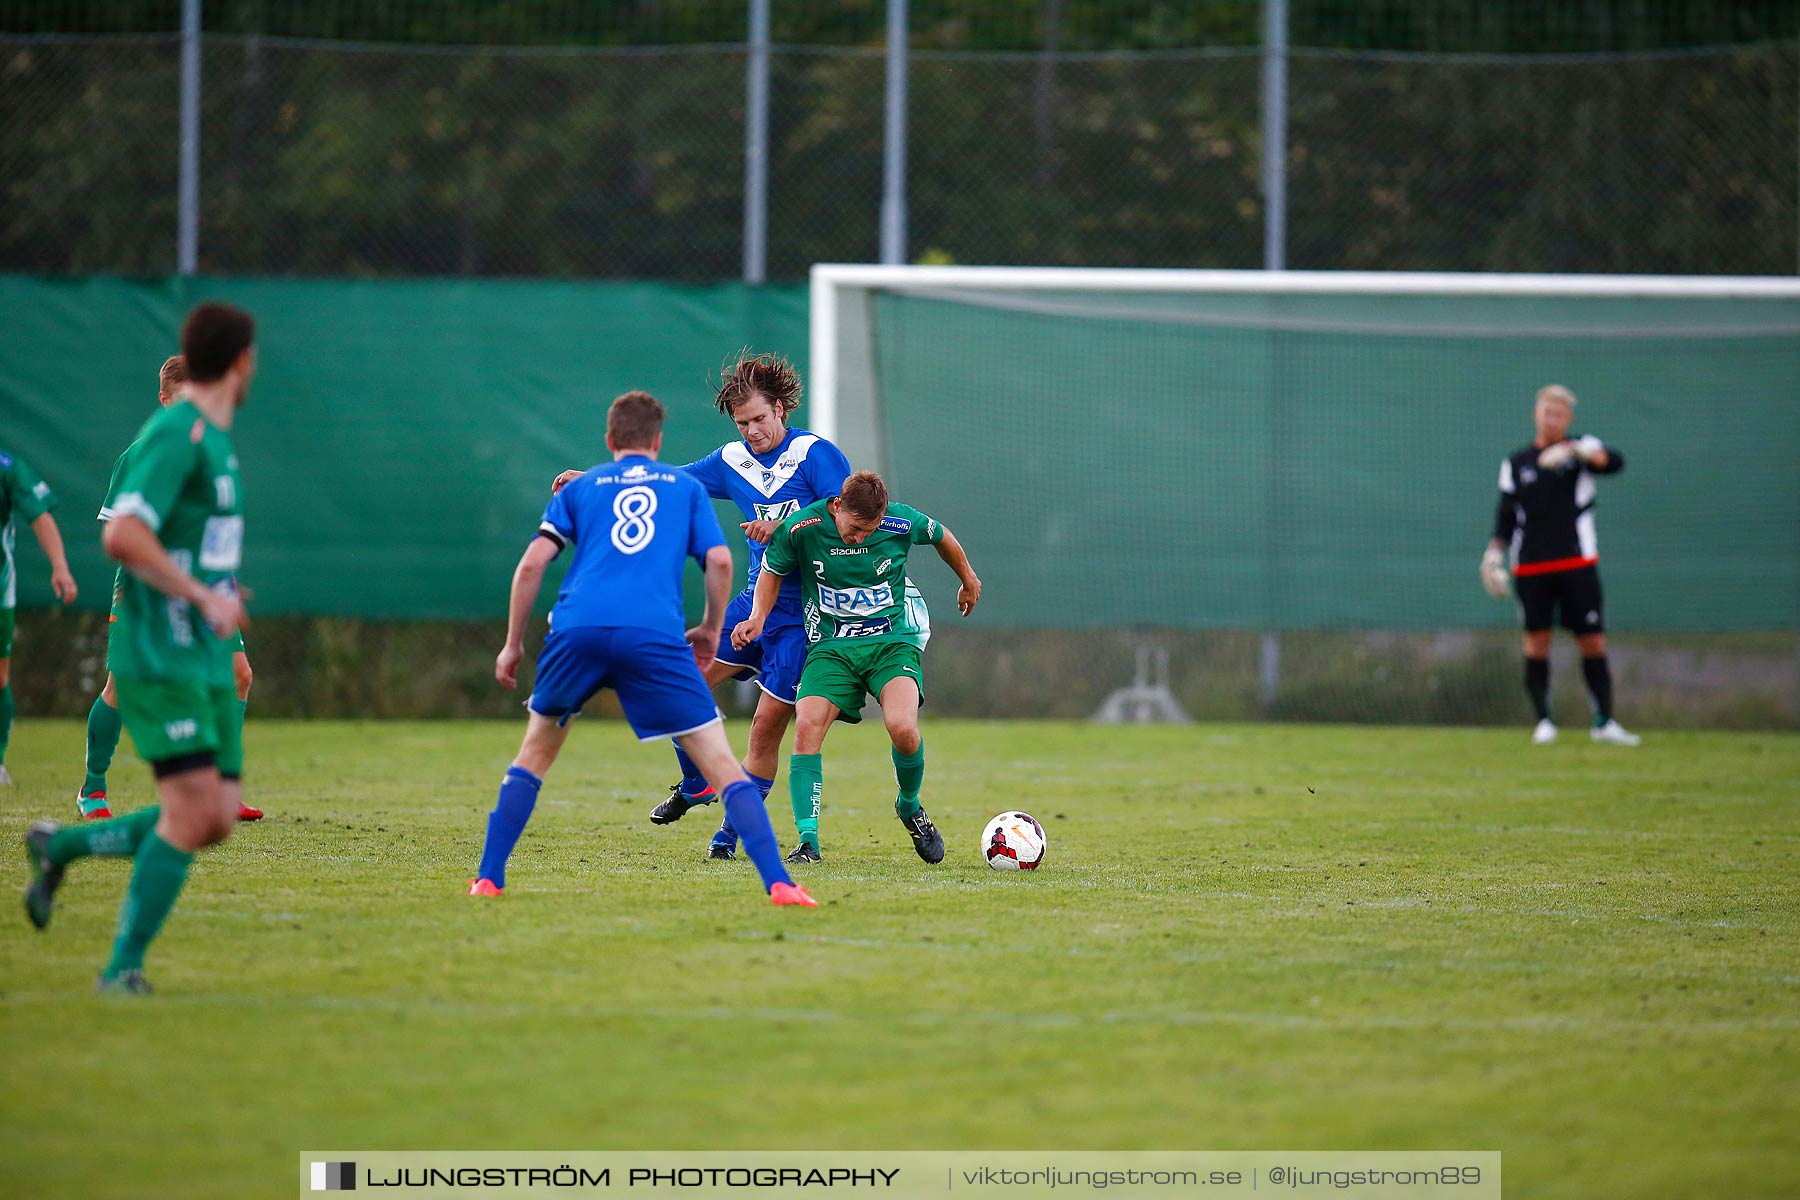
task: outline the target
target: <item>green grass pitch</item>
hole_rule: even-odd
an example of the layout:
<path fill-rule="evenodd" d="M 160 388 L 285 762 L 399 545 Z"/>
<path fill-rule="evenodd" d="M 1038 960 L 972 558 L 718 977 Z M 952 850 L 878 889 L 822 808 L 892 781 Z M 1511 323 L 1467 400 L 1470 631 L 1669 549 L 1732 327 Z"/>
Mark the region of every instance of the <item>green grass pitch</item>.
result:
<path fill-rule="evenodd" d="M 616 722 L 578 728 L 512 864 L 510 894 L 493 903 L 463 897 L 494 790 L 522 725 L 256 722 L 248 732 L 251 793 L 272 815 L 204 856 L 148 965 L 159 995 L 138 1001 L 94 995 L 127 872 L 119 862 L 78 863 L 49 932 L 33 932 L 17 908 L 0 930 L 0 1040 L 8 1077 L 0 1133 L 0 1192 L 16 1196 L 287 1196 L 301 1149 L 928 1148 L 1500 1149 L 1508 1197 L 1793 1196 L 1800 1172 L 1800 736 L 1653 733 L 1637 752 L 1590 745 L 1579 729 L 1552 748 L 1531 748 L 1524 731 L 1222 725 L 1157 729 L 927 721 L 927 805 L 950 841 L 942 867 L 919 863 L 891 813 L 892 778 L 879 729 L 839 729 L 826 748 L 825 862 L 804 872 L 822 908 L 774 911 L 761 899 L 748 864 L 700 860 L 716 807 L 661 830 L 644 819 L 670 778 L 667 750 L 636 745 Z M 20 785 L 0 792 L 8 845 L 33 817 L 70 818 L 83 741 L 78 724 L 21 721 L 7 762 Z M 975 850 L 985 820 L 1007 806 L 1034 812 L 1051 837 L 1046 866 L 1034 875 L 990 872 Z M 118 803 L 147 803 L 150 778 L 125 747 L 113 772 Z M 15 894 L 26 873 L 15 848 L 0 877 Z M 775 827 L 792 836 L 784 786 L 777 785 Z"/>

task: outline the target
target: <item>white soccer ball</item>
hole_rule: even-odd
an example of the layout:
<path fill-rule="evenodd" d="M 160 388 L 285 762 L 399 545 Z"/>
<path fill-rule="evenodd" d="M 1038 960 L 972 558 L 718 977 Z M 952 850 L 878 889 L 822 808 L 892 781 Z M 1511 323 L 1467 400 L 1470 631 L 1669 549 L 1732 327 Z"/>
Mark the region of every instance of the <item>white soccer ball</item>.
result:
<path fill-rule="evenodd" d="M 989 866 L 997 870 L 1034 870 L 1041 864 L 1047 849 L 1047 837 L 1041 825 L 1027 813 L 1009 810 L 998 815 L 989 822 L 982 834 L 982 852 Z"/>

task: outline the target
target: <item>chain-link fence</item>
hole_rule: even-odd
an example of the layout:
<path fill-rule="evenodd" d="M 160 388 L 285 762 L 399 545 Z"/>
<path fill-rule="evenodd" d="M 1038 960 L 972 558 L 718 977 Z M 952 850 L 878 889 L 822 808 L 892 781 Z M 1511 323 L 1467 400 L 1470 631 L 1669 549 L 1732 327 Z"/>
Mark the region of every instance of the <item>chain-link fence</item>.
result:
<path fill-rule="evenodd" d="M 200 59 L 199 271 L 220 274 L 439 275 L 719 279 L 739 273 L 745 235 L 745 47 L 739 46 L 516 48 L 349 43 L 209 33 Z M 1800 264 L 1800 43 L 1766 43 L 1692 51 L 1560 56 L 1454 56 L 1299 50 L 1290 55 L 1287 134 L 1287 266 L 1305 268 L 1787 274 Z M 914 50 L 908 65 L 907 257 L 915 260 L 1007 264 L 1245 267 L 1263 266 L 1261 52 L 1253 48 L 1048 53 Z M 160 273 L 175 269 L 180 44 L 176 36 L 0 36 L 1 270 Z M 876 48 L 777 45 L 771 56 L 767 258 L 772 279 L 799 279 L 812 262 L 875 259 L 882 188 L 884 53 Z"/>

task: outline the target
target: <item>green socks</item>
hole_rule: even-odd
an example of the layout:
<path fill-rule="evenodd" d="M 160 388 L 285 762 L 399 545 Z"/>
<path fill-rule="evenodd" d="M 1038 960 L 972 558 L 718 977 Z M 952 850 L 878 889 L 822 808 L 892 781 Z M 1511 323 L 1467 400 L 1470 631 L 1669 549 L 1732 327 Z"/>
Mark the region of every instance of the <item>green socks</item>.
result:
<path fill-rule="evenodd" d="M 919 796 L 925 770 L 925 754 L 923 741 L 916 751 L 907 756 L 895 747 L 891 752 L 899 793 L 896 803 L 896 812 L 903 820 L 912 817 L 921 807 Z"/>
<path fill-rule="evenodd" d="M 792 808 L 800 840 L 808 842 L 817 850 L 819 843 L 818 831 L 823 779 L 821 754 L 793 754 L 790 758 L 788 778 Z"/>
<path fill-rule="evenodd" d="M 102 975 L 114 978 L 124 971 L 141 968 L 147 947 L 157 934 L 183 888 L 193 856 L 175 848 L 151 831 L 143 839 L 137 850 L 131 881 L 121 911 L 118 932 L 110 962 Z"/>
<path fill-rule="evenodd" d="M 12 689 L 9 684 L 0 687 L 0 764 L 3 764 L 15 713 L 15 707 Z"/>
<path fill-rule="evenodd" d="M 86 776 L 81 791 L 83 796 L 106 790 L 106 774 L 109 769 L 121 736 L 122 722 L 120 711 L 97 695 L 88 715 L 86 741 Z"/>
<path fill-rule="evenodd" d="M 61 829 L 48 840 L 48 855 L 56 866 L 65 866 L 80 858 L 92 855 L 106 857 L 133 857 L 138 855 L 142 845 L 155 828 L 160 812 L 160 806 L 150 806 L 113 819 L 79 824 Z"/>

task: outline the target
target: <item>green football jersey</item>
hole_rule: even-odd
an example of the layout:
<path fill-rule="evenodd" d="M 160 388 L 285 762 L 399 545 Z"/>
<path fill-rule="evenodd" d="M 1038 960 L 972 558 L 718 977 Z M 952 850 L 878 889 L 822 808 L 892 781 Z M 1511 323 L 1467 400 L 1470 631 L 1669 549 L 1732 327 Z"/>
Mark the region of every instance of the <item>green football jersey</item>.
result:
<path fill-rule="evenodd" d="M 20 524 L 29 524 L 56 506 L 57 500 L 47 483 L 41 480 L 25 461 L 0 450 L 0 609 L 13 609 L 16 604 L 15 535 L 13 516 L 18 516 Z"/>
<path fill-rule="evenodd" d="M 110 520 L 114 514 L 112 507 L 116 500 L 126 464 L 132 447 L 128 447 L 115 462 L 97 519 L 102 522 Z M 122 567 L 116 568 L 111 610 L 112 616 L 116 618 L 123 595 L 124 584 L 128 573 Z"/>
<path fill-rule="evenodd" d="M 929 632 L 916 591 L 908 596 L 906 565 L 911 546 L 940 543 L 946 531 L 932 518 L 907 505 L 890 504 L 878 528 L 856 547 L 842 541 L 825 499 L 797 511 L 778 528 L 766 551 L 763 570 L 786 576 L 799 572 L 802 588 L 804 629 L 811 645 L 840 638 L 864 641 L 909 641 L 922 647 Z"/>
<path fill-rule="evenodd" d="M 234 589 L 244 537 L 237 457 L 228 434 L 212 425 L 191 401 L 180 400 L 150 418 L 126 452 L 107 507 L 110 518 L 137 517 L 151 529 L 177 564 L 209 589 Z M 197 678 L 214 685 L 232 683 L 230 642 L 217 639 L 191 604 L 173 599 L 125 571 L 115 603 L 117 623 L 109 643 L 109 667 L 117 673 L 162 678 Z"/>
<path fill-rule="evenodd" d="M 110 520 L 114 514 L 113 507 L 120 490 L 119 486 L 132 448 L 128 447 L 118 458 L 112 472 L 102 505 L 96 517 L 101 523 Z M 116 570 L 111 605 L 111 614 L 116 619 L 120 609 L 125 581 L 129 573 L 122 566 Z M 229 639 L 228 648 L 233 653 L 243 651 L 245 647 L 242 631 L 238 631 Z M 109 670 L 112 669 L 109 655 Z"/>

